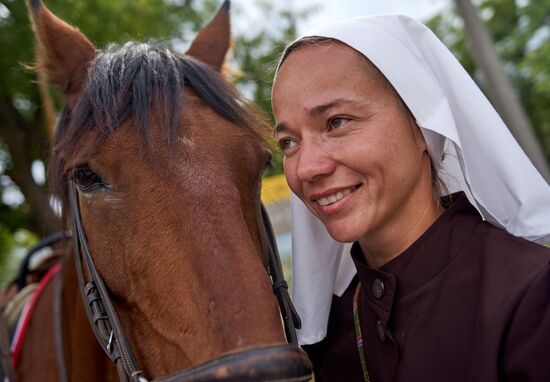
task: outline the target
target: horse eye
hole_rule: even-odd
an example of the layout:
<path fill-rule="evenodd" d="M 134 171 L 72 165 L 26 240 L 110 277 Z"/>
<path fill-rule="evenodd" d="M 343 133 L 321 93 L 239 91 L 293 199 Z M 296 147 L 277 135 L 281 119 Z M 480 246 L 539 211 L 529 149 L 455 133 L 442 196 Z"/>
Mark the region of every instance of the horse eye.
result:
<path fill-rule="evenodd" d="M 76 167 L 73 174 L 73 179 L 82 192 L 92 192 L 104 187 L 105 184 L 100 176 L 98 175 L 86 165 Z"/>

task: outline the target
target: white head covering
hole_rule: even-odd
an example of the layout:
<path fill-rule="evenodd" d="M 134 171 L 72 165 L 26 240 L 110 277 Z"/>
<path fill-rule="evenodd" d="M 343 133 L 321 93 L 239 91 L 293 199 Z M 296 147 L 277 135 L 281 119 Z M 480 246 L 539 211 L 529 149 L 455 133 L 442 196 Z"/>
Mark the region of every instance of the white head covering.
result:
<path fill-rule="evenodd" d="M 385 75 L 414 115 L 426 141 L 434 165 L 443 177 L 450 192 L 463 190 L 485 219 L 515 235 L 540 243 L 548 243 L 550 239 L 550 187 L 530 162 L 492 106 L 454 56 L 426 26 L 408 17 L 397 15 L 382 15 L 337 21 L 314 28 L 301 37 L 314 36 L 326 37 L 341 41 L 366 56 Z M 356 272 L 349 253 L 350 246 L 334 241 L 328 234 L 323 225 L 296 196 L 292 195 L 293 300 L 304 324 L 297 335 L 301 344 L 316 343 L 325 337 L 331 303 L 333 293 L 340 297 L 347 288 Z"/>

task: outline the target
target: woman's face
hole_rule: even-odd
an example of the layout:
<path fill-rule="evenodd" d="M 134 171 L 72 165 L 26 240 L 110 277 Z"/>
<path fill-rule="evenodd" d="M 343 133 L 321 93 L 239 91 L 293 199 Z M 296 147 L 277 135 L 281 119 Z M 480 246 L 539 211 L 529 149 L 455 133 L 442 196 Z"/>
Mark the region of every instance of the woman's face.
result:
<path fill-rule="evenodd" d="M 274 84 L 272 101 L 276 124 L 276 137 L 285 155 L 284 168 L 287 181 L 291 189 L 324 224 L 332 238 L 342 242 L 351 242 L 381 233 L 389 238 L 404 233 L 400 231 L 413 225 L 432 198 L 429 160 L 425 143 L 418 127 L 408 118 L 395 93 L 362 55 L 342 43 L 332 42 L 298 48 L 289 55 L 279 71 Z"/>

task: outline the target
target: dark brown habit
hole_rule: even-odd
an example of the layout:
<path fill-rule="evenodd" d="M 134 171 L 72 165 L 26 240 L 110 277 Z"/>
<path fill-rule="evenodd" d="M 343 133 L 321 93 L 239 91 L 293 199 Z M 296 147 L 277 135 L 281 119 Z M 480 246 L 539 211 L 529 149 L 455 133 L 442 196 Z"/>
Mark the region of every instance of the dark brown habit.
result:
<path fill-rule="evenodd" d="M 483 221 L 464 195 L 460 195 L 422 236 L 403 253 L 377 270 L 367 266 L 357 242 L 351 249 L 358 275 L 341 298 L 333 297 L 327 336 L 322 342 L 304 347 L 315 365 L 316 382 L 335 381 L 363 381 L 354 328 L 352 301 L 357 282 L 361 282 L 359 306 L 367 366 L 372 382 L 454 382 L 533 381 L 550 382 L 550 249 L 513 236 Z"/>

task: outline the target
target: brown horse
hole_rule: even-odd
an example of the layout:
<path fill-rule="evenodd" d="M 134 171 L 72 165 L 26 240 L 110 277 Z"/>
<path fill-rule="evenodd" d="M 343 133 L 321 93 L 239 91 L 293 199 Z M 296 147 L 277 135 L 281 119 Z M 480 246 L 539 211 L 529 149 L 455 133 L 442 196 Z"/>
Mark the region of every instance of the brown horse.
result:
<path fill-rule="evenodd" d="M 266 240 L 259 203 L 260 177 L 269 155 L 258 118 L 219 73 L 229 44 L 229 24 L 227 2 L 209 25 L 200 32 L 185 55 L 145 44 L 131 43 L 100 51 L 81 33 L 55 16 L 38 0 L 27 0 L 38 42 L 38 68 L 46 71 L 51 82 L 57 85 L 65 96 L 66 104 L 58 125 L 51 161 L 49 180 L 65 214 L 69 214 L 68 195 L 74 183 L 90 251 L 144 377 L 156 378 L 198 365 L 227 353 L 286 343 L 281 318 L 266 269 Z M 17 372 L 18 381 L 87 381 L 117 381 L 116 370 L 94 337 L 78 289 L 74 258 L 69 256 L 55 280 L 46 287 L 38 304 L 26 335 Z M 61 326 L 53 314 L 58 286 L 62 286 L 58 306 L 62 317 Z M 217 376 L 224 380 L 234 380 L 224 374 L 226 368 L 217 368 Z M 299 354 L 299 364 L 308 370 L 309 360 Z"/>

